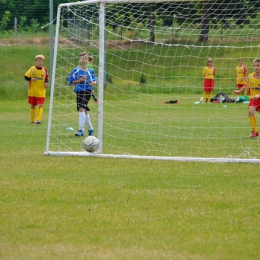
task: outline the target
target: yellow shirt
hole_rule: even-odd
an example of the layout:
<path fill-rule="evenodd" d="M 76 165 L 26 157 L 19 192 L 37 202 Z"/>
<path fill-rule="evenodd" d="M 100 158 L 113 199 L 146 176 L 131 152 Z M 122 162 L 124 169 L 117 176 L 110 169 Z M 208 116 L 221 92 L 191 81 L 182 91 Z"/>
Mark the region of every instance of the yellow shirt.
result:
<path fill-rule="evenodd" d="M 48 79 L 48 73 L 46 68 L 44 67 L 43 67 L 40 69 L 35 66 L 32 66 L 25 74 L 25 76 L 32 78 L 36 78 L 38 80 L 34 81 L 29 81 L 28 92 L 28 96 L 41 97 L 45 97 L 46 95 L 46 89 L 44 86 L 46 79 Z"/>
<path fill-rule="evenodd" d="M 237 66 L 236 69 L 237 80 L 237 84 L 246 84 L 246 80 L 245 77 L 247 72 L 247 68 L 243 65 L 244 66 L 239 67 L 241 66 Z"/>
<path fill-rule="evenodd" d="M 257 79 L 255 76 L 255 73 L 252 73 L 248 75 L 248 80 L 247 78 L 248 84 L 247 86 L 249 90 L 249 93 L 250 99 L 256 95 L 259 95 L 260 93 L 260 75 Z"/>
<path fill-rule="evenodd" d="M 206 66 L 203 71 L 203 75 L 204 79 L 214 79 L 215 75 L 215 68 L 213 67 L 208 67 Z"/>

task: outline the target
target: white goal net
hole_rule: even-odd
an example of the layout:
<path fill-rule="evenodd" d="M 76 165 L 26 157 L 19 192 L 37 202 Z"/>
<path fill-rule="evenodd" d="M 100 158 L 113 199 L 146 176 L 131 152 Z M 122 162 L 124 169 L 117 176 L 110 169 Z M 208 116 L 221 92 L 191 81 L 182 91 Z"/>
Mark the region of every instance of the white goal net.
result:
<path fill-rule="evenodd" d="M 248 93 L 242 93 L 239 97 L 231 94 L 236 88 L 237 68 L 239 57 L 247 70 L 246 75 L 254 72 L 253 60 L 259 57 L 260 29 L 260 2 L 239 0 L 201 1 L 185 1 L 167 0 L 156 1 L 120 0 L 90 0 L 59 5 L 57 19 L 48 129 L 45 155 L 56 155 L 104 156 L 174 160 L 189 160 L 249 162 L 260 163 L 260 137 L 252 139 L 248 138 L 252 130 L 248 118 Z M 79 127 L 74 86 L 67 84 L 68 75 L 79 63 L 78 54 L 85 51 L 94 58 L 93 69 L 98 79 L 95 94 L 98 99 L 97 104 L 92 98 L 88 103 L 94 134 L 100 140 L 100 149 L 94 153 L 84 151 L 82 141 L 87 135 L 87 128 L 83 137 L 74 136 Z M 203 100 L 204 86 L 203 71 L 211 57 L 215 69 L 214 82 L 214 89 L 211 96 Z M 256 119 L 260 128 L 260 116 L 255 112 Z"/>

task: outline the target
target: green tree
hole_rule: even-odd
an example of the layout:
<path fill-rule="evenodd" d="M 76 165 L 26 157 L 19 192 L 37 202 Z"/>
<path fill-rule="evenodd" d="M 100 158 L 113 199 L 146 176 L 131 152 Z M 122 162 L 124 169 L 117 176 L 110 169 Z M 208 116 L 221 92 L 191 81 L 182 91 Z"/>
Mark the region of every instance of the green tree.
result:
<path fill-rule="evenodd" d="M 27 28 L 31 28 L 31 21 L 34 21 L 34 27 L 35 29 L 35 21 L 41 25 L 49 23 L 49 1 L 47 0 L 41 1 L 43 0 L 0 0 L 0 22 L 4 16 L 6 11 L 10 12 L 10 19 L 6 25 L 7 30 L 13 29 L 14 25 L 14 18 L 17 18 L 19 24 L 21 24 L 20 20 L 24 17 L 26 17 L 26 21 L 22 21 L 23 25 L 27 27 Z M 65 2 L 63 0 L 53 0 L 53 5 L 54 15 L 57 11 L 58 5 Z M 74 2 L 76 1 L 70 0 L 65 1 L 68 2 Z M 23 30 L 27 30 L 24 27 Z"/>
<path fill-rule="evenodd" d="M 5 11 L 0 22 L 0 31 L 4 31 L 7 30 L 7 26 L 10 20 L 10 11 Z"/>
<path fill-rule="evenodd" d="M 201 31 L 199 39 L 200 42 L 204 42 L 208 41 L 209 30 L 211 14 L 212 7 L 211 3 L 207 2 L 204 6 L 204 11 L 202 20 L 201 25 Z"/>
<path fill-rule="evenodd" d="M 257 18 L 260 5 L 260 0 L 219 0 L 209 1 L 185 1 L 169 2 L 143 3 L 139 4 L 130 2 L 119 4 L 115 3 L 106 5 L 106 24 L 114 29 L 115 25 L 130 27 L 131 22 L 134 20 L 136 24 L 143 24 L 149 26 L 150 30 L 150 38 L 154 40 L 154 28 L 159 18 L 163 21 L 163 26 L 172 26 L 174 17 L 176 17 L 178 24 L 187 23 L 201 25 L 201 32 L 198 39 L 202 42 L 207 41 L 211 27 L 215 24 L 222 24 L 222 26 L 228 26 L 229 20 L 234 20 L 236 25 L 242 26 L 249 23 L 253 19 Z M 28 30 L 28 28 L 35 31 L 41 26 L 49 23 L 49 0 L 0 0 L 0 12 L 1 30 L 13 30 L 14 18 L 17 18 L 19 25 L 23 24 L 23 30 Z M 59 4 L 64 3 L 64 0 L 53 0 L 54 20 L 56 17 L 56 11 Z M 66 2 L 73 2 L 76 0 L 68 0 Z M 93 13 L 98 16 L 98 10 Z M 164 14 L 167 9 L 167 16 Z M 23 17 L 27 17 L 24 22 Z M 33 20 L 33 26 L 30 24 Z M 95 10 L 98 8 L 95 6 Z"/>

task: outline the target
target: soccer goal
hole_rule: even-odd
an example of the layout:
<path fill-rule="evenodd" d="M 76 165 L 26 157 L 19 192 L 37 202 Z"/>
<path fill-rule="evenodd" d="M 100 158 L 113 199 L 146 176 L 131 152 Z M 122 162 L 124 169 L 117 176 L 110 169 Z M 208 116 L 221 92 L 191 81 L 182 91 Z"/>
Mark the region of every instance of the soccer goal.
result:
<path fill-rule="evenodd" d="M 260 56 L 260 2 L 256 0 L 249 1 L 235 0 L 206 1 L 150 0 L 91 0 L 58 5 L 54 57 L 51 85 L 50 107 L 45 155 L 80 156 L 96 156 L 122 158 L 136 158 L 166 160 L 223 162 L 247 162 L 260 163 L 260 137 L 250 140 L 251 129 L 248 118 L 248 92 L 239 97 L 233 95 L 232 91 L 236 89 L 238 59 L 241 58 L 248 74 L 254 72 L 253 60 Z M 78 117 L 74 87 L 67 84 L 67 78 L 71 70 L 78 65 L 78 53 L 87 51 L 94 59 L 93 68 L 98 78 L 98 84 L 95 90 L 98 102 L 93 99 L 89 101 L 90 114 L 95 133 L 100 143 L 99 150 L 94 153 L 85 152 L 82 143 L 86 135 L 82 137 L 75 136 L 78 126 Z M 208 100 L 203 100 L 203 70 L 209 58 L 213 60 L 215 70 L 214 89 Z M 260 117 L 256 114 L 256 118 L 260 125 Z"/>

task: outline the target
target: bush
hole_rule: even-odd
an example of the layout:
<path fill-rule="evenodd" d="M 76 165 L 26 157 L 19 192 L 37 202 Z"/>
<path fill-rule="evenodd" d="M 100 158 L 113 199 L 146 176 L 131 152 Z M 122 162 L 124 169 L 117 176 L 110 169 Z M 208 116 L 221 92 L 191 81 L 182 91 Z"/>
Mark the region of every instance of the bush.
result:
<path fill-rule="evenodd" d="M 146 84 L 147 82 L 147 80 L 144 74 L 141 74 L 139 82 L 141 84 Z"/>

